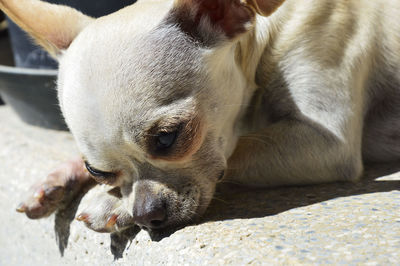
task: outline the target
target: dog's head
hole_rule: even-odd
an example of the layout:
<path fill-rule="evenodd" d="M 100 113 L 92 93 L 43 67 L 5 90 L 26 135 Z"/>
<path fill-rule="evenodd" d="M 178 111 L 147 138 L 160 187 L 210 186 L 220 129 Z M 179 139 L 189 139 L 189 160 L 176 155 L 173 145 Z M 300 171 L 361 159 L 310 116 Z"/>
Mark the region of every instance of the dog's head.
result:
<path fill-rule="evenodd" d="M 269 0 L 202 0 L 142 1 L 111 15 L 97 19 L 92 19 L 70 8 L 34 1 L 14 1 L 0 0 L 1 7 L 26 30 L 33 35 L 40 44 L 57 57 L 60 63 L 58 84 L 60 102 L 65 119 L 87 163 L 88 170 L 98 182 L 119 186 L 126 206 L 138 224 L 151 229 L 174 227 L 190 222 L 205 210 L 213 196 L 216 183 L 223 177 L 227 159 L 234 150 L 238 136 L 236 123 L 249 99 L 245 90 L 249 82 L 241 71 L 240 58 L 236 48 L 237 41 L 252 28 L 256 12 L 265 15 L 272 13 L 283 1 Z"/>

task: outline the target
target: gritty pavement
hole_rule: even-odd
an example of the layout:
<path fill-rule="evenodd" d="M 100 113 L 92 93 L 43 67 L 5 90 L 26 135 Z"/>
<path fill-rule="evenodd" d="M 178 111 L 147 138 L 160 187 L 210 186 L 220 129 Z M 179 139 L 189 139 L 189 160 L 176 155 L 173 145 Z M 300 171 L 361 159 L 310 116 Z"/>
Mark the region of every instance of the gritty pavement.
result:
<path fill-rule="evenodd" d="M 186 227 L 157 242 L 152 242 L 146 232 L 140 232 L 132 242 L 128 242 L 122 258 L 115 261 L 110 249 L 110 235 L 95 233 L 87 229 L 81 223 L 74 221 L 70 223 L 68 245 L 62 258 L 57 244 L 54 222 L 54 215 L 42 220 L 30 220 L 14 210 L 31 184 L 45 177 L 48 172 L 63 161 L 78 154 L 73 139 L 69 133 L 49 130 L 29 126 L 21 122 L 9 107 L 0 107 L 0 215 L 1 219 L 0 234 L 0 265 L 185 265 L 253 265 L 335 264 L 358 265 L 400 265 L 400 164 L 368 166 L 364 180 L 356 184 L 341 183 L 302 187 L 293 187 L 251 191 L 226 185 L 222 186 L 201 224 Z"/>

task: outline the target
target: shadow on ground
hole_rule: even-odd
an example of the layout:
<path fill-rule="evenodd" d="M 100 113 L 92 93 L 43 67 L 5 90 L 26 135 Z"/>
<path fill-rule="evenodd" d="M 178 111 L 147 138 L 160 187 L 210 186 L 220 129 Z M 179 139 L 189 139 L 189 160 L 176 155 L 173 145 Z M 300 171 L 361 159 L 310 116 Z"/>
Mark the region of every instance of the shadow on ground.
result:
<path fill-rule="evenodd" d="M 306 186 L 287 187 L 264 189 L 248 189 L 230 184 L 223 184 L 219 187 L 215 196 L 203 219 L 203 222 L 212 221 L 218 221 L 230 219 L 237 219 L 258 218 L 278 214 L 294 208 L 306 206 L 336 198 L 380 192 L 386 192 L 396 190 L 400 190 L 400 180 L 394 180 L 380 181 L 375 179 L 396 173 L 400 171 L 400 162 L 383 165 L 370 165 L 366 166 L 365 174 L 361 181 L 356 183 L 336 183 Z"/>
<path fill-rule="evenodd" d="M 366 167 L 365 175 L 360 182 L 354 183 L 336 183 L 306 186 L 286 187 L 263 189 L 252 189 L 230 184 L 221 183 L 217 189 L 216 194 L 207 211 L 199 224 L 211 221 L 220 221 L 232 219 L 242 219 L 259 218 L 274 215 L 296 208 L 310 205 L 341 197 L 381 192 L 387 192 L 395 190 L 400 190 L 400 180 L 376 180 L 379 178 L 400 172 L 400 162 L 397 163 L 381 165 L 370 165 Z M 74 202 L 75 206 L 68 206 L 69 212 L 66 214 L 58 213 L 56 216 L 56 234 L 58 238 L 61 255 L 68 244 L 69 231 L 69 227 L 77 209 L 80 199 Z M 140 230 L 139 228 L 135 226 L 122 232 L 111 234 L 111 250 L 115 259 L 122 258 L 125 249 L 135 237 Z M 167 231 L 162 233 L 150 233 L 151 240 L 158 241 L 169 236 L 180 229 L 171 231 Z"/>

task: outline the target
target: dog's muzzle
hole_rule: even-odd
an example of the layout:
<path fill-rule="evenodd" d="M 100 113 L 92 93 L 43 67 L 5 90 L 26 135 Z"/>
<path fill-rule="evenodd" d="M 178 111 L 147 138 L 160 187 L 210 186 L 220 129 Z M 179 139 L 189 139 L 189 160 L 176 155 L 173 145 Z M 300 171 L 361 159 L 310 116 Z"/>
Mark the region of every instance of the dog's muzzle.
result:
<path fill-rule="evenodd" d="M 159 195 L 155 195 L 149 188 L 146 184 L 141 184 L 137 188 L 137 192 L 132 212 L 133 219 L 137 225 L 143 229 L 159 229 L 163 228 L 166 224 L 167 218 L 167 205 L 165 201 Z"/>

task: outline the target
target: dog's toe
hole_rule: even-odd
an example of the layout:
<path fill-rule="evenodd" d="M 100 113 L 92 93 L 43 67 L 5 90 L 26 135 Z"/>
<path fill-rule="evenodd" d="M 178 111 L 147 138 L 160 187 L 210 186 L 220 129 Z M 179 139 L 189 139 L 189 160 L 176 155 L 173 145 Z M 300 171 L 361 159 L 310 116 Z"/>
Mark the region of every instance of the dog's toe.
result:
<path fill-rule="evenodd" d="M 34 189 L 31 192 L 29 197 L 17 207 L 17 212 L 25 213 L 28 217 L 32 219 L 36 219 L 49 216 L 53 212 L 54 212 L 63 196 L 63 190 L 58 186 L 53 188 L 46 186 L 42 185 Z"/>
<path fill-rule="evenodd" d="M 27 198 L 15 209 L 19 212 L 24 213 L 31 219 L 36 219 L 46 217 L 62 206 L 66 206 L 78 193 L 82 192 L 83 188 L 85 187 L 89 188 L 94 182 L 88 173 L 85 169 L 84 162 L 79 158 L 65 163 L 48 175 L 45 180 L 34 185 L 31 188 L 27 194 Z"/>

